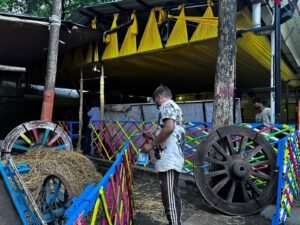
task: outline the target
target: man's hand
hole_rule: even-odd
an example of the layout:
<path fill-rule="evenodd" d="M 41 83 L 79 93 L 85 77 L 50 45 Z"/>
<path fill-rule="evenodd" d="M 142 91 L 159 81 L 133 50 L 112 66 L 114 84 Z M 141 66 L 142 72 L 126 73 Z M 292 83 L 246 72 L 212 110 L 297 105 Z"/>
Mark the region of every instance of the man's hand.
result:
<path fill-rule="evenodd" d="M 153 151 L 154 146 L 151 144 L 145 144 L 141 149 L 141 151 L 145 153 L 149 153 L 152 149 Z"/>
<path fill-rule="evenodd" d="M 155 138 L 153 134 L 149 131 L 145 131 L 144 133 L 143 131 L 143 137 L 145 138 L 149 138 L 147 139 L 153 140 Z"/>

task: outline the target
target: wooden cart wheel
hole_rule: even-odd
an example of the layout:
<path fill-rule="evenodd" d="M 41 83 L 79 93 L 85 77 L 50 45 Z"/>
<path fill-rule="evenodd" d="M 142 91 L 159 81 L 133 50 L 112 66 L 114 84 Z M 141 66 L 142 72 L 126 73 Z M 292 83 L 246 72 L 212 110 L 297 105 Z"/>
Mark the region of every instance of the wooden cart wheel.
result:
<path fill-rule="evenodd" d="M 37 201 L 43 218 L 47 223 L 49 225 L 61 225 L 65 223 L 65 219 L 64 214 L 67 209 L 71 204 L 73 193 L 70 186 L 68 182 L 62 175 L 58 174 L 53 174 L 46 177 L 44 181 L 41 189 L 38 196 Z"/>
<path fill-rule="evenodd" d="M 266 139 L 260 134 L 249 128 L 238 126 L 225 126 L 211 133 L 200 145 L 197 151 L 194 164 L 194 173 L 196 183 L 201 193 L 210 204 L 217 209 L 225 213 L 232 215 L 250 215 L 258 212 L 270 204 L 276 195 L 277 182 L 276 163 L 276 155 L 272 147 Z"/>
<path fill-rule="evenodd" d="M 6 137 L 3 142 L 1 150 L 1 155 L 5 155 L 8 157 L 13 153 L 17 154 L 39 147 L 47 147 L 57 149 L 61 149 L 72 150 L 73 148 L 71 140 L 67 133 L 59 126 L 56 124 L 49 122 L 37 120 L 37 121 L 26 122 L 18 126 L 11 131 Z"/>

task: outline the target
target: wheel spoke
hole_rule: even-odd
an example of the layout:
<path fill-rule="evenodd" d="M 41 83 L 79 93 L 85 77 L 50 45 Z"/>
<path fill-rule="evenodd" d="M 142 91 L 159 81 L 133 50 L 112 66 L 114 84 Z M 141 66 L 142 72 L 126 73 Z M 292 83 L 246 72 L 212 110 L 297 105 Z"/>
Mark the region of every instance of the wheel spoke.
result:
<path fill-rule="evenodd" d="M 250 174 L 256 177 L 262 178 L 262 179 L 270 181 L 271 179 L 271 177 L 270 176 L 266 174 L 261 172 L 262 171 L 253 172 L 255 171 L 250 171 Z"/>
<path fill-rule="evenodd" d="M 69 199 L 68 193 L 65 187 L 64 189 L 64 196 L 63 203 L 67 203 Z"/>
<path fill-rule="evenodd" d="M 262 193 L 260 189 L 252 182 L 250 178 L 248 178 L 247 181 L 251 187 L 258 195 L 259 196 L 261 196 Z"/>
<path fill-rule="evenodd" d="M 24 134 L 22 134 L 20 135 L 22 139 L 30 145 L 32 145 L 32 141 Z"/>
<path fill-rule="evenodd" d="M 248 193 L 244 182 L 245 181 L 241 181 L 240 184 L 241 184 L 242 192 L 245 202 L 249 202 L 250 201 Z"/>
<path fill-rule="evenodd" d="M 240 143 L 240 150 L 239 148 L 240 155 L 243 155 L 245 151 L 247 142 L 248 142 L 248 136 L 244 136 L 243 135 L 242 140 Z"/>
<path fill-rule="evenodd" d="M 222 170 L 220 170 L 206 173 L 205 176 L 209 178 L 210 178 L 221 175 L 226 174 L 226 170 L 224 169 Z"/>
<path fill-rule="evenodd" d="M 226 137 L 226 141 L 229 151 L 230 154 L 232 155 L 236 154 L 236 152 L 233 144 L 231 135 L 227 135 Z"/>
<path fill-rule="evenodd" d="M 206 161 L 210 162 L 214 164 L 220 165 L 224 165 L 227 163 L 210 157 L 206 157 L 205 160 Z"/>
<path fill-rule="evenodd" d="M 35 138 L 36 143 L 40 143 L 40 141 L 37 131 L 37 129 L 33 129 L 32 132 Z"/>
<path fill-rule="evenodd" d="M 50 183 L 47 183 L 44 190 L 45 190 L 45 201 L 47 205 L 49 205 L 51 200 L 50 197 L 51 199 L 50 187 Z"/>
<path fill-rule="evenodd" d="M 249 160 L 253 157 L 260 151 L 262 150 L 262 148 L 260 145 L 256 147 L 247 155 L 246 155 L 245 159 L 248 160 Z"/>
<path fill-rule="evenodd" d="M 27 147 L 23 146 L 17 144 L 13 144 L 12 148 L 15 149 L 24 150 L 26 151 L 31 150 Z"/>
<path fill-rule="evenodd" d="M 57 134 L 49 141 L 48 145 L 50 146 L 60 137 L 59 134 Z"/>
<path fill-rule="evenodd" d="M 259 161 L 252 163 L 250 163 L 250 166 L 253 167 L 262 166 L 266 165 L 270 165 L 271 162 L 269 160 L 265 160 L 263 161 Z"/>
<path fill-rule="evenodd" d="M 226 159 L 228 159 L 228 155 L 220 145 L 216 142 L 217 143 L 215 143 L 212 145 L 214 149 Z"/>
<path fill-rule="evenodd" d="M 232 202 L 236 187 L 236 182 L 232 180 L 232 181 L 229 192 L 228 193 L 227 197 L 227 201 Z"/>
<path fill-rule="evenodd" d="M 227 184 L 230 179 L 229 177 L 225 177 L 225 178 L 216 184 L 212 189 L 212 191 L 216 194 Z"/>
<path fill-rule="evenodd" d="M 66 145 L 64 144 L 62 145 L 56 146 L 55 149 L 65 149 L 66 147 Z"/>
<path fill-rule="evenodd" d="M 49 129 L 46 129 L 43 139 L 42 144 L 45 145 L 47 144 L 47 139 L 49 135 L 50 131 Z"/>
<path fill-rule="evenodd" d="M 55 201 L 58 197 L 60 191 L 61 185 L 61 183 L 58 179 L 57 182 L 54 182 L 54 189 L 53 200 Z"/>

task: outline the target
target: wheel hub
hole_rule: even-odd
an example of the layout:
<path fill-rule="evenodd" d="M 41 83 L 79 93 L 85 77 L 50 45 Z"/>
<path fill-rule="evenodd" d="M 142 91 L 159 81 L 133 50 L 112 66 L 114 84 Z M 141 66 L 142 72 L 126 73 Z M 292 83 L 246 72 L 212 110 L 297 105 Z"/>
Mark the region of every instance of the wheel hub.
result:
<path fill-rule="evenodd" d="M 231 168 L 231 174 L 235 177 L 241 179 L 246 178 L 248 176 L 249 172 L 249 167 L 247 162 L 243 160 L 239 160 L 241 159 L 237 160 L 236 160 L 232 163 Z"/>

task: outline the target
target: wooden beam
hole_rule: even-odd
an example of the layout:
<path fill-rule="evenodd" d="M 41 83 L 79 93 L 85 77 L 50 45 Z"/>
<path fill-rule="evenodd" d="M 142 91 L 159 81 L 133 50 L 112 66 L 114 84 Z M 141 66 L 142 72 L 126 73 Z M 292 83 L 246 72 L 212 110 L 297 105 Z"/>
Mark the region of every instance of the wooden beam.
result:
<path fill-rule="evenodd" d="M 39 21 L 26 19 L 22 19 L 17 17 L 13 17 L 5 16 L 0 15 L 0 21 L 13 22 L 18 23 L 22 23 L 38 25 L 47 26 L 49 25 L 49 22 Z"/>
<path fill-rule="evenodd" d="M 24 67 L 6 66 L 8 65 L 0 65 L 0 71 L 13 72 L 17 72 L 24 73 L 26 72 L 26 68 Z"/>

